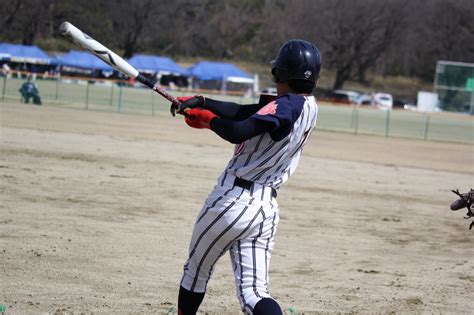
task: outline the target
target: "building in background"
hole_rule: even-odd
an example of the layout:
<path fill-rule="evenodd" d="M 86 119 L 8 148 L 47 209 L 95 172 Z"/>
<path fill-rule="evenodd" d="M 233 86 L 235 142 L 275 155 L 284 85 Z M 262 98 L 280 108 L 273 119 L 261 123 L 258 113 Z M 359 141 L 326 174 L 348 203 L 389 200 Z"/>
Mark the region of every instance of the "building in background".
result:
<path fill-rule="evenodd" d="M 440 106 L 442 110 L 469 113 L 474 116 L 474 63 L 469 63 L 449 61 L 440 61 L 437 62 L 434 82 L 433 91 L 439 95 Z"/>

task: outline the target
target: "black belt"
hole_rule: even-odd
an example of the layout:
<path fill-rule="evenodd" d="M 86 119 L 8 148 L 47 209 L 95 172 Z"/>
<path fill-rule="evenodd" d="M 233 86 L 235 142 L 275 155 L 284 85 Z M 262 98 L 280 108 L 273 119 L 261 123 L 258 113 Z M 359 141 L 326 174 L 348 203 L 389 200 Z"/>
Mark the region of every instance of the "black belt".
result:
<path fill-rule="evenodd" d="M 234 185 L 245 189 L 250 190 L 254 182 L 250 181 L 240 178 L 236 177 L 234 181 Z M 276 198 L 277 196 L 277 191 L 273 188 L 271 188 L 272 193 L 271 194 L 273 198 Z"/>

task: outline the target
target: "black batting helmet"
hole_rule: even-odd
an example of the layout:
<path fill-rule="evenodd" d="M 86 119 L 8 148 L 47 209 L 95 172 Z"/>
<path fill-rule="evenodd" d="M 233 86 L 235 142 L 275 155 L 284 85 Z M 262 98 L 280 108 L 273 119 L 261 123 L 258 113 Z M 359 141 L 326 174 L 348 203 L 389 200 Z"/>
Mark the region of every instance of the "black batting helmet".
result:
<path fill-rule="evenodd" d="M 271 71 L 275 82 L 280 83 L 295 80 L 303 80 L 313 82 L 315 85 L 318 80 L 322 62 L 320 53 L 317 47 L 313 44 L 304 40 L 290 40 L 281 46 L 276 59 L 271 62 L 272 67 Z"/>

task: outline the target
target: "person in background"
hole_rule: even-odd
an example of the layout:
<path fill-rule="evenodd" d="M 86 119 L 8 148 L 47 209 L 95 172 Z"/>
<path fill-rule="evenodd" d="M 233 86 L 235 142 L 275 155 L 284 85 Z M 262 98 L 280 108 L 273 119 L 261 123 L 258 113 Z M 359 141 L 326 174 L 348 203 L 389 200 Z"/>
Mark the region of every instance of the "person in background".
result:
<path fill-rule="evenodd" d="M 11 70 L 11 69 L 7 63 L 4 63 L 2 66 L 2 72 L 5 77 L 7 77 L 9 74 Z"/>
<path fill-rule="evenodd" d="M 28 75 L 27 80 L 27 82 L 23 83 L 19 91 L 21 94 L 22 101 L 25 103 L 29 103 L 30 99 L 32 99 L 33 103 L 37 105 L 41 105 L 42 104 L 38 89 L 35 83 L 34 83 L 31 75 Z"/>

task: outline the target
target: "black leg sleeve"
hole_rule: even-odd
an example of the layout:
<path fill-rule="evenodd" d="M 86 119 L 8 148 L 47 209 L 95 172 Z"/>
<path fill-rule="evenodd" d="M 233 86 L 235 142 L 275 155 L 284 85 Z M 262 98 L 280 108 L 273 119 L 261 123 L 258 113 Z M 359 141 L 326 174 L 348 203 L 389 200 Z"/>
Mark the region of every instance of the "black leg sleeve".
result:
<path fill-rule="evenodd" d="M 178 299 L 178 305 L 179 315 L 195 315 L 199 307 L 203 300 L 205 293 L 198 293 L 189 291 L 180 286 L 179 294 Z"/>
<path fill-rule="evenodd" d="M 278 303 L 274 300 L 270 298 L 263 298 L 256 304 L 253 310 L 253 314 L 256 315 L 282 315 L 282 311 Z"/>

